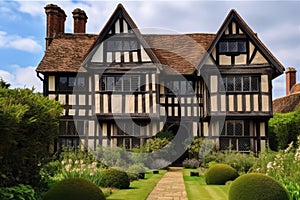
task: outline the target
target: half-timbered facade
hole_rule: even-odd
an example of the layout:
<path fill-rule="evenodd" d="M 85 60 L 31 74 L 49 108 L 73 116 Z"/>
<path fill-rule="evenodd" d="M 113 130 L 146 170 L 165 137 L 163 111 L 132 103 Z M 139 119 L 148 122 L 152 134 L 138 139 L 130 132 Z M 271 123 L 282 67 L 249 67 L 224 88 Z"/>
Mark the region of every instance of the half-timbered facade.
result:
<path fill-rule="evenodd" d="M 265 147 L 268 137 L 268 121 L 272 114 L 272 80 L 283 73 L 284 68 L 259 39 L 235 10 L 231 11 L 216 34 L 197 33 L 191 34 L 142 34 L 122 5 L 118 6 L 98 36 L 85 33 L 86 14 L 81 9 L 75 9 L 73 13 L 74 23 L 74 34 L 64 33 L 64 23 L 66 16 L 63 10 L 55 5 L 51 4 L 45 7 L 47 18 L 47 48 L 44 56 L 37 69 L 38 76 L 42 79 L 44 86 L 44 95 L 61 102 L 64 106 L 64 111 L 60 125 L 60 145 L 75 146 L 82 142 L 94 148 L 98 145 L 124 146 L 129 149 L 141 144 L 161 130 L 169 130 L 175 134 L 181 126 L 188 135 L 208 137 L 215 140 L 217 148 L 221 150 L 258 151 Z"/>

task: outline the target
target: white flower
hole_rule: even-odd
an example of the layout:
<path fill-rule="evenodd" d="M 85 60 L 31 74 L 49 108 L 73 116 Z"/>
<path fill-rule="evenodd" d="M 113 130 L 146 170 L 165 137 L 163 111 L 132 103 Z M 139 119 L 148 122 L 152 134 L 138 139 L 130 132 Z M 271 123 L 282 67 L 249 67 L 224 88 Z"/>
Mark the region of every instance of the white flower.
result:
<path fill-rule="evenodd" d="M 80 164 L 83 164 L 85 162 L 82 160 L 80 160 Z"/>
<path fill-rule="evenodd" d="M 77 160 L 76 159 L 75 164 L 79 164 L 79 161 Z"/>
<path fill-rule="evenodd" d="M 273 163 L 271 162 L 270 161 L 267 165 L 267 169 L 273 169 L 273 165 L 272 167 Z M 274 161 L 274 166 L 276 164 Z"/>
<path fill-rule="evenodd" d="M 71 165 L 73 163 L 72 159 L 69 159 L 68 161 Z"/>
<path fill-rule="evenodd" d="M 65 167 L 66 171 L 70 171 L 71 165 L 72 164 L 67 164 Z"/>
<path fill-rule="evenodd" d="M 62 160 L 61 163 L 63 165 L 67 162 L 64 160 Z"/>

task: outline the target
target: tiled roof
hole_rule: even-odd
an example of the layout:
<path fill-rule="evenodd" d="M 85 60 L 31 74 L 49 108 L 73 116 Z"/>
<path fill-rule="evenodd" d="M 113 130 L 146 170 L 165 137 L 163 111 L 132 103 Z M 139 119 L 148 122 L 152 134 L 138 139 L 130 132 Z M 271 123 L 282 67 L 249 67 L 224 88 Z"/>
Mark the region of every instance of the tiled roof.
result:
<path fill-rule="evenodd" d="M 286 113 L 294 111 L 300 108 L 300 93 L 294 93 L 289 95 L 273 100 L 273 112 L 276 113 Z"/>
<path fill-rule="evenodd" d="M 47 49 L 43 58 L 37 67 L 36 71 L 41 72 L 78 72 L 85 55 L 97 37 L 97 35 L 89 34 L 60 34 L 56 35 L 51 44 Z"/>
<path fill-rule="evenodd" d="M 161 35 L 157 34 L 153 35 L 142 35 L 156 56 L 159 60 L 161 64 L 168 66 L 180 73 L 186 74 L 192 73 L 199 63 L 202 57 L 215 37 L 215 34 L 204 34 L 194 33 L 196 34 Z M 97 38 L 97 35 L 85 34 L 60 34 L 55 37 L 46 51 L 44 57 L 38 66 L 37 71 L 40 72 L 77 72 L 90 48 Z"/>

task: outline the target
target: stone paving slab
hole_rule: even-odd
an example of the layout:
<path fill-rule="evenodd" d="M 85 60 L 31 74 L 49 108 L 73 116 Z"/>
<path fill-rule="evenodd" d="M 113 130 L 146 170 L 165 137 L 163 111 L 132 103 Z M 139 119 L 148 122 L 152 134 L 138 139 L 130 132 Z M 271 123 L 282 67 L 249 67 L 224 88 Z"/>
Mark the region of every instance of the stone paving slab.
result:
<path fill-rule="evenodd" d="M 182 171 L 182 167 L 170 167 L 170 168 L 157 184 L 153 190 L 148 197 L 147 200 L 188 200 L 187 196 L 183 179 Z"/>

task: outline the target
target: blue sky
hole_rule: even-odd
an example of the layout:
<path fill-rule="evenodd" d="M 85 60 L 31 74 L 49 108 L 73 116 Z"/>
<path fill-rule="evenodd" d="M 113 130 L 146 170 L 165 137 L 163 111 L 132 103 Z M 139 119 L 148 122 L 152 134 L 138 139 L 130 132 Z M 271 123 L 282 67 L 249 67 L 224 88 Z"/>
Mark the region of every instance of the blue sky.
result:
<path fill-rule="evenodd" d="M 12 84 L 12 87 L 34 87 L 41 92 L 42 85 L 34 70 L 43 56 L 45 47 L 45 33 L 46 29 L 44 7 L 46 4 L 53 3 L 58 5 L 67 13 L 66 27 L 65 31 L 69 33 L 73 31 L 73 21 L 71 12 L 78 7 L 86 11 L 88 17 L 87 28 L 87 33 L 93 33 L 98 34 L 114 10 L 118 3 L 122 3 L 133 19 L 139 28 L 157 28 L 171 30 L 178 33 L 190 33 L 199 32 L 216 33 L 229 11 L 234 8 L 242 17 L 266 45 L 269 49 L 285 67 L 296 67 L 300 74 L 300 1 L 174 1 L 102 1 L 73 1 L 69 0 L 51 1 L 42 0 L 38 1 L 11 0 L 9 1 L 0 1 L 0 77 Z M 275 98 L 285 95 L 285 77 L 282 75 L 273 81 L 273 93 Z M 299 74 L 297 78 L 299 81 Z"/>

